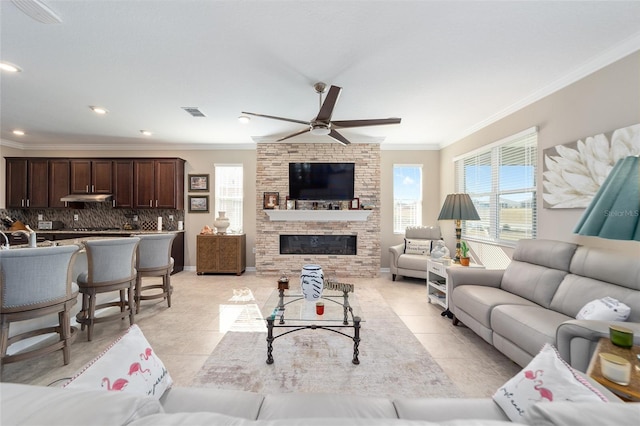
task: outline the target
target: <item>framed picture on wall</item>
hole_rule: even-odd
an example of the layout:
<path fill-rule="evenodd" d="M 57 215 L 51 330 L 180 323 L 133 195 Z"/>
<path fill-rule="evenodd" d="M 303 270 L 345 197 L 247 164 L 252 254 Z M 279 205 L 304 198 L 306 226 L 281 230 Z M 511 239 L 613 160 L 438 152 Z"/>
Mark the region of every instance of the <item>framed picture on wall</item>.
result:
<path fill-rule="evenodd" d="M 189 213 L 209 213 L 209 195 L 202 195 L 196 196 L 188 195 L 189 210 L 188 208 Z"/>
<path fill-rule="evenodd" d="M 286 209 L 289 210 L 295 210 L 296 208 L 296 200 L 290 199 L 289 199 L 287 195 L 286 202 Z"/>
<path fill-rule="evenodd" d="M 209 174 L 188 174 L 189 186 L 189 191 L 209 191 Z"/>
<path fill-rule="evenodd" d="M 350 210 L 358 210 L 360 207 L 359 198 L 355 198 L 351 200 L 349 207 Z"/>
<path fill-rule="evenodd" d="M 275 209 L 278 205 L 279 207 L 279 193 L 277 192 L 264 192 L 263 197 L 263 208 L 266 209 Z"/>

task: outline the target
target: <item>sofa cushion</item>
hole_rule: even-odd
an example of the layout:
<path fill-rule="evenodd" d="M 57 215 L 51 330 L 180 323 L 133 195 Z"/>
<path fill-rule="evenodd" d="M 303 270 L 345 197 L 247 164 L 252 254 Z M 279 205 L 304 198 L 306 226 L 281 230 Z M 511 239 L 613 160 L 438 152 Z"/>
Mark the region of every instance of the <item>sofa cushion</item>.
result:
<path fill-rule="evenodd" d="M 0 383 L 1 418 L 0 423 L 4 425 L 63 425 L 70 426 L 103 425 L 107 426 L 118 425 L 126 425 L 137 419 L 157 413 L 163 413 L 162 407 L 156 399 L 119 392 L 106 392 L 94 390 L 74 389 L 63 390 L 57 387 L 49 387 L 7 383 Z"/>
<path fill-rule="evenodd" d="M 258 417 L 261 420 L 293 418 L 333 417 L 364 418 L 370 419 L 377 418 L 397 418 L 395 407 L 389 399 L 385 398 L 366 397 L 351 395 L 347 398 L 342 395 L 323 393 L 285 393 L 266 395 Z"/>
<path fill-rule="evenodd" d="M 424 271 L 426 275 L 428 256 L 419 255 L 415 254 L 404 254 L 399 257 L 398 262 L 398 269 L 406 269 Z"/>
<path fill-rule="evenodd" d="M 640 416 L 640 403 L 617 404 L 613 407 L 609 404 L 600 404 L 573 402 L 559 402 L 552 404 L 539 403 L 533 405 L 527 412 L 523 419 L 526 424 L 540 426 L 561 426 L 592 425 L 610 425 L 615 426 L 632 425 L 636 425 Z"/>
<path fill-rule="evenodd" d="M 172 387 L 165 392 L 160 401 L 166 413 L 187 412 L 214 412 L 230 416 L 249 419 L 253 420 L 257 419 L 259 411 L 264 399 L 263 395 L 258 393 L 245 391 L 208 388 L 178 387 Z"/>
<path fill-rule="evenodd" d="M 601 403 L 607 402 L 607 398 L 585 380 L 563 361 L 553 346 L 546 344 L 534 359 L 521 371 L 496 391 L 493 398 L 511 420 L 515 422 L 522 422 L 524 417 L 531 406 L 538 402 L 552 403 L 562 401 Z"/>
<path fill-rule="evenodd" d="M 506 304 L 513 305 L 521 305 L 536 306 L 535 304 L 523 298 L 498 288 L 472 285 L 462 285 L 454 289 L 453 296 L 457 308 L 467 313 L 485 327 L 491 328 L 491 312 L 495 306 Z"/>
<path fill-rule="evenodd" d="M 134 324 L 128 329 L 126 333 L 115 341 L 102 353 L 82 368 L 63 386 L 64 388 L 97 389 L 107 391 L 119 391 L 146 396 L 152 396 L 159 399 L 162 395 L 172 384 L 172 380 L 162 361 L 158 358 L 138 326 Z"/>
<path fill-rule="evenodd" d="M 512 256 L 512 260 L 525 262 L 542 266 L 547 268 L 565 271 L 568 272 L 571 264 L 572 258 L 577 248 L 576 244 L 558 241 L 541 239 L 523 239 L 518 241 L 517 245 Z"/>
<path fill-rule="evenodd" d="M 509 419 L 500 407 L 491 398 L 404 398 L 393 401 L 399 418 L 411 420 L 424 420 L 434 422 L 442 422 L 454 418 L 451 413 L 455 413 L 455 419 L 475 419 L 508 421 Z"/>
<path fill-rule="evenodd" d="M 594 279 L 572 274 L 568 274 L 562 282 L 552 300 L 550 307 L 554 310 L 575 318 L 583 306 L 590 301 L 604 297 L 612 297 L 629 306 L 631 311 L 627 321 L 634 322 L 640 322 L 640 291 L 633 290 L 625 287 Z"/>
<path fill-rule="evenodd" d="M 548 343 L 555 345 L 556 331 L 559 325 L 565 321 L 572 319 L 564 315 L 539 306 L 505 305 L 499 305 L 491 312 L 491 327 L 495 333 L 512 342 L 516 343 L 519 347 L 533 356 L 538 353 L 543 346 Z"/>
<path fill-rule="evenodd" d="M 567 275 L 566 271 L 554 269 L 539 265 L 516 260 L 513 260 L 505 270 L 501 284 L 501 288 L 508 292 L 513 293 L 544 307 L 548 308 L 552 299 L 562 280 Z"/>
<path fill-rule="evenodd" d="M 638 291 L 640 291 L 640 257 L 636 249 L 636 253 L 621 253 L 599 248 L 580 246 L 573 257 L 570 266 L 570 272 L 574 274 L 607 282 Z"/>
<path fill-rule="evenodd" d="M 414 239 L 405 238 L 405 245 L 404 254 L 410 254 L 426 256 L 430 254 L 432 246 L 432 240 Z"/>

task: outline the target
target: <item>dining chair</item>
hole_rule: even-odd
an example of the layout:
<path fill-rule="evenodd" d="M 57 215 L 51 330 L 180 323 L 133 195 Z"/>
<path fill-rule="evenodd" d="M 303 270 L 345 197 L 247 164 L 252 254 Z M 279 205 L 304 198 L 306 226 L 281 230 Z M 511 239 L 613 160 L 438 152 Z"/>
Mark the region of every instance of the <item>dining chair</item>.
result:
<path fill-rule="evenodd" d="M 134 315 L 135 311 L 134 290 L 136 280 L 135 255 L 140 239 L 136 237 L 128 237 L 126 238 L 110 238 L 84 241 L 87 258 L 87 270 L 78 275 L 77 282 L 82 298 L 82 306 L 80 312 L 76 315 L 76 319 L 81 325 L 81 330 L 88 329 L 87 336 L 88 341 L 92 341 L 94 324 L 129 317 L 130 326 L 135 322 Z M 113 301 L 108 301 L 98 304 L 96 300 L 98 294 L 112 292 L 119 291 L 119 297 Z M 113 307 L 119 308 L 119 312 L 105 312 L 101 310 Z M 100 316 L 96 314 L 100 311 Z"/>
<path fill-rule="evenodd" d="M 78 301 L 78 288 L 72 281 L 71 266 L 79 249 L 77 245 L 0 250 L 0 292 L 1 308 L 0 312 L 1 332 L 0 344 L 1 352 L 0 371 L 2 365 L 36 357 L 62 350 L 64 365 L 70 363 L 70 345 L 75 338 L 77 329 L 70 326 L 70 310 Z M 10 355 L 6 355 L 10 346 L 22 340 L 53 333 L 59 335 L 57 340 L 46 339 L 42 344 L 33 345 L 31 349 L 20 350 Z M 10 325 L 23 322 L 14 335 L 10 337 Z M 23 321 L 37 319 L 32 325 Z M 55 313 L 57 316 L 57 324 L 53 325 Z M 42 319 L 46 316 L 52 316 L 50 321 Z"/>
<path fill-rule="evenodd" d="M 162 298 L 167 300 L 168 307 L 171 307 L 171 295 L 173 290 L 170 280 L 170 275 L 173 269 L 174 264 L 174 260 L 171 256 L 172 245 L 176 234 L 167 234 L 152 234 L 136 235 L 141 240 L 138 246 L 136 263 L 137 275 L 135 290 L 136 313 L 139 313 L 141 301 L 146 300 Z M 162 277 L 162 284 L 151 284 L 143 285 L 143 277 Z"/>

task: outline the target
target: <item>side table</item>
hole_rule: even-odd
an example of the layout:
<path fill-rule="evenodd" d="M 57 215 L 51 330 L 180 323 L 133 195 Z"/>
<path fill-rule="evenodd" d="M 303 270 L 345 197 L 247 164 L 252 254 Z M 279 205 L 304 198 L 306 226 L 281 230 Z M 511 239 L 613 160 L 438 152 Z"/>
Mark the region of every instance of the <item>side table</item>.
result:
<path fill-rule="evenodd" d="M 456 267 L 464 267 L 459 264 L 452 263 L 451 265 L 445 265 L 440 261 L 433 260 L 429 258 L 427 261 L 427 278 L 426 282 L 427 288 L 427 295 L 429 303 L 437 304 L 443 307 L 444 309 L 442 316 L 449 316 L 449 312 L 448 307 L 449 303 L 448 276 L 447 268 Z M 471 268 L 484 268 L 484 266 L 475 263 L 468 266 Z"/>
<path fill-rule="evenodd" d="M 625 401 L 640 402 L 640 362 L 637 357 L 640 353 L 640 346 L 635 345 L 631 348 L 624 348 L 613 345 L 608 337 L 604 337 L 600 339 L 588 366 L 587 373 L 590 377 L 617 395 Z M 599 353 L 611 353 L 621 357 L 629 361 L 632 365 L 630 385 L 624 386 L 606 379 L 601 372 Z"/>

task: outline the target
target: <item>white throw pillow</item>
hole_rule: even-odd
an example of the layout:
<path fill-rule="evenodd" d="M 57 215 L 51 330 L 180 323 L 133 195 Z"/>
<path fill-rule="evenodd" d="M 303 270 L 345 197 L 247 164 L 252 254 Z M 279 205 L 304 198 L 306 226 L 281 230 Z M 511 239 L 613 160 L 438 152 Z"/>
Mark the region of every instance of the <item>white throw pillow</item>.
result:
<path fill-rule="evenodd" d="M 432 242 L 431 240 L 417 239 L 409 239 L 405 238 L 405 254 L 414 254 L 427 256 L 430 254 Z"/>
<path fill-rule="evenodd" d="M 162 361 L 158 358 L 138 326 L 133 324 L 126 333 L 114 342 L 101 354 L 78 371 L 63 387 L 68 388 L 93 389 L 103 389 L 109 391 L 120 391 L 137 394 L 143 396 L 151 396 L 159 399 L 162 395 L 172 384 L 172 380 Z"/>
<path fill-rule="evenodd" d="M 576 316 L 576 319 L 581 320 L 621 321 L 625 321 L 630 316 L 630 307 L 611 297 L 605 297 L 603 298 L 594 300 L 584 305 Z"/>
<path fill-rule="evenodd" d="M 524 369 L 498 389 L 493 396 L 494 401 L 499 405 L 512 422 L 523 422 L 523 418 L 530 407 L 539 402 L 545 403 L 562 401 L 585 402 L 608 402 L 607 398 L 574 371 L 559 355 L 553 345 L 545 344 L 539 353 Z"/>

